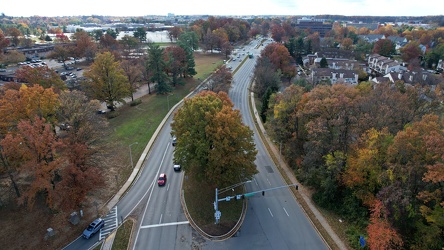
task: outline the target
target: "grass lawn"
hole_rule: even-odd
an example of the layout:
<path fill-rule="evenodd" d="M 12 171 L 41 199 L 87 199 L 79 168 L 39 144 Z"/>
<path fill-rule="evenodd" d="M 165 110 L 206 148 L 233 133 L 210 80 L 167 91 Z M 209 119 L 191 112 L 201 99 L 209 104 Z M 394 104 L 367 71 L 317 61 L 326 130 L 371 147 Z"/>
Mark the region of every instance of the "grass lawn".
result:
<path fill-rule="evenodd" d="M 132 228 L 134 223 L 132 219 L 125 221 L 119 228 L 116 233 L 116 235 L 112 246 L 112 250 L 126 250 L 128 249 L 129 241 L 128 239 L 130 238 L 132 232 Z"/>
<path fill-rule="evenodd" d="M 219 225 L 215 225 L 214 212 L 215 214 L 213 203 L 215 199 L 215 189 L 206 183 L 195 179 L 192 174 L 185 176 L 183 185 L 186 204 L 190 215 L 195 223 L 203 230 L 209 234 L 215 236 L 224 234 L 231 230 L 237 222 L 241 214 L 243 201 L 238 201 L 232 200 L 228 202 L 224 201 L 218 203 L 218 207 L 222 214 Z M 244 193 L 242 188 L 238 187 L 233 191 L 231 190 L 219 195 L 219 199 L 228 196 L 232 196 L 235 194 L 239 194 Z"/>

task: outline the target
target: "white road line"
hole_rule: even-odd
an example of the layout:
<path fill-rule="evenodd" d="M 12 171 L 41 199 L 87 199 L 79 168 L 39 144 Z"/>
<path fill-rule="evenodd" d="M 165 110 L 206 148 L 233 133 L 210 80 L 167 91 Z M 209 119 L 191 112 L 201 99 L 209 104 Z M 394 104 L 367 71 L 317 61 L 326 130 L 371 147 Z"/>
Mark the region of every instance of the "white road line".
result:
<path fill-rule="evenodd" d="M 163 162 L 164 160 L 170 144 L 167 144 L 167 145 L 166 149 L 162 158 L 156 174 L 154 179 L 151 184 L 150 187 L 153 187 L 154 183 L 158 176 Z M 150 200 L 151 199 L 154 188 L 151 188 L 151 190 L 143 213 L 141 221 L 143 221 L 147 210 L 149 206 Z M 139 234 L 140 228 L 137 231 L 137 232 L 134 243 L 133 250 L 135 249 Z M 133 209 L 134 210 L 136 207 L 133 208 Z M 140 199 L 139 203 L 141 201 Z M 147 191 L 148 193 L 148 190 Z"/>
<path fill-rule="evenodd" d="M 176 225 L 189 224 L 189 221 L 184 221 L 182 222 L 177 222 L 169 223 L 159 224 L 143 226 L 139 227 L 142 229 L 151 228 L 167 226 L 172 226 Z"/>
<path fill-rule="evenodd" d="M 267 181 L 271 187 L 271 183 L 267 177 Z"/>
<path fill-rule="evenodd" d="M 169 188 L 170 184 L 168 184 L 167 189 L 168 192 Z"/>
<path fill-rule="evenodd" d="M 285 208 L 283 206 L 283 209 L 289 218 L 289 215 Z"/>
<path fill-rule="evenodd" d="M 163 214 L 161 214 L 159 222 L 160 225 L 162 221 L 162 218 Z"/>
<path fill-rule="evenodd" d="M 270 209 L 271 208 L 268 208 L 269 212 L 270 213 L 272 217 L 274 217 Z"/>
<path fill-rule="evenodd" d="M 259 186 L 257 181 L 254 177 L 254 180 L 257 186 Z"/>

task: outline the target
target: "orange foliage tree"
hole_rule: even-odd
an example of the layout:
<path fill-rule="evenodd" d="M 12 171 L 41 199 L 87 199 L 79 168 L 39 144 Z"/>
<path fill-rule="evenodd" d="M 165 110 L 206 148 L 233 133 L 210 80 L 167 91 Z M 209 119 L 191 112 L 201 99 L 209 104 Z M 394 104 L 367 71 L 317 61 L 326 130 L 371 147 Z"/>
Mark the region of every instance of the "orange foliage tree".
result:
<path fill-rule="evenodd" d="M 402 247 L 403 243 L 401 238 L 395 230 L 391 226 L 387 218 L 387 211 L 381 201 L 377 200 L 376 199 L 371 210 L 370 223 L 367 228 L 368 237 L 367 241 L 370 249 L 373 250 L 381 250 L 398 249 Z"/>

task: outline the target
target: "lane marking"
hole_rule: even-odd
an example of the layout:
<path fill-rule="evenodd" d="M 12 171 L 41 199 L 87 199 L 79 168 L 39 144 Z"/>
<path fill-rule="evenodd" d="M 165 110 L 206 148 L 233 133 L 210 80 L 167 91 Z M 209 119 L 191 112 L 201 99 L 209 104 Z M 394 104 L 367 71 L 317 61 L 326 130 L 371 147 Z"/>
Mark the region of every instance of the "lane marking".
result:
<path fill-rule="evenodd" d="M 268 208 L 269 212 L 270 213 L 272 217 L 274 217 L 270 209 L 271 208 Z"/>
<path fill-rule="evenodd" d="M 151 190 L 149 195 L 148 200 L 144 209 L 144 211 L 142 215 L 141 221 L 143 221 L 150 203 L 150 202 L 154 189 L 153 187 L 156 180 L 159 175 L 161 167 L 165 158 L 167 152 L 170 144 L 168 142 L 166 149 L 162 158 L 156 174 L 150 186 Z M 134 243 L 133 250 L 136 248 L 138 238 L 140 229 L 140 226 L 137 231 L 137 232 Z M 134 210 L 136 207 L 133 208 L 133 209 Z M 139 201 L 140 202 L 142 199 Z M 148 190 L 147 191 L 148 193 Z"/>
<path fill-rule="evenodd" d="M 167 192 L 169 189 L 170 183 L 169 185 L 168 183 L 167 188 Z"/>
<path fill-rule="evenodd" d="M 271 187 L 271 183 L 267 177 L 267 181 Z"/>
<path fill-rule="evenodd" d="M 176 222 L 168 223 L 158 224 L 143 226 L 140 227 L 140 229 L 153 228 L 167 226 L 172 226 L 176 225 L 189 224 L 189 221 L 183 221 L 181 222 Z"/>
<path fill-rule="evenodd" d="M 160 225 L 162 221 L 162 218 L 163 214 L 161 214 L 159 222 Z"/>
<path fill-rule="evenodd" d="M 284 210 L 288 217 L 289 217 L 289 215 L 284 206 L 283 208 Z"/>
<path fill-rule="evenodd" d="M 257 181 L 254 177 L 254 180 L 257 186 L 259 186 Z"/>

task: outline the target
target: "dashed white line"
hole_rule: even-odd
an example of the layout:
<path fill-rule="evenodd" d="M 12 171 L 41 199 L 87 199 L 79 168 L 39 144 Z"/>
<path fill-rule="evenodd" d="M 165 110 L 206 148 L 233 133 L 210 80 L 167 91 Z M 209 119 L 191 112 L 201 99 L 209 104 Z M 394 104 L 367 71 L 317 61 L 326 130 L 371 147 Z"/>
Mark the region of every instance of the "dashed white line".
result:
<path fill-rule="evenodd" d="M 257 181 L 254 177 L 254 180 L 257 186 L 259 186 Z"/>
<path fill-rule="evenodd" d="M 162 218 L 163 214 L 161 214 L 159 222 L 160 225 L 162 221 Z"/>
<path fill-rule="evenodd" d="M 272 217 L 274 217 L 270 209 L 271 208 L 268 208 L 269 212 L 270 213 Z"/>
<path fill-rule="evenodd" d="M 285 208 L 283 206 L 283 209 L 289 218 L 289 215 Z"/>
<path fill-rule="evenodd" d="M 169 189 L 170 183 L 169 185 L 168 183 L 167 188 L 167 192 Z"/>
<path fill-rule="evenodd" d="M 267 181 L 271 187 L 271 183 L 267 177 Z"/>

